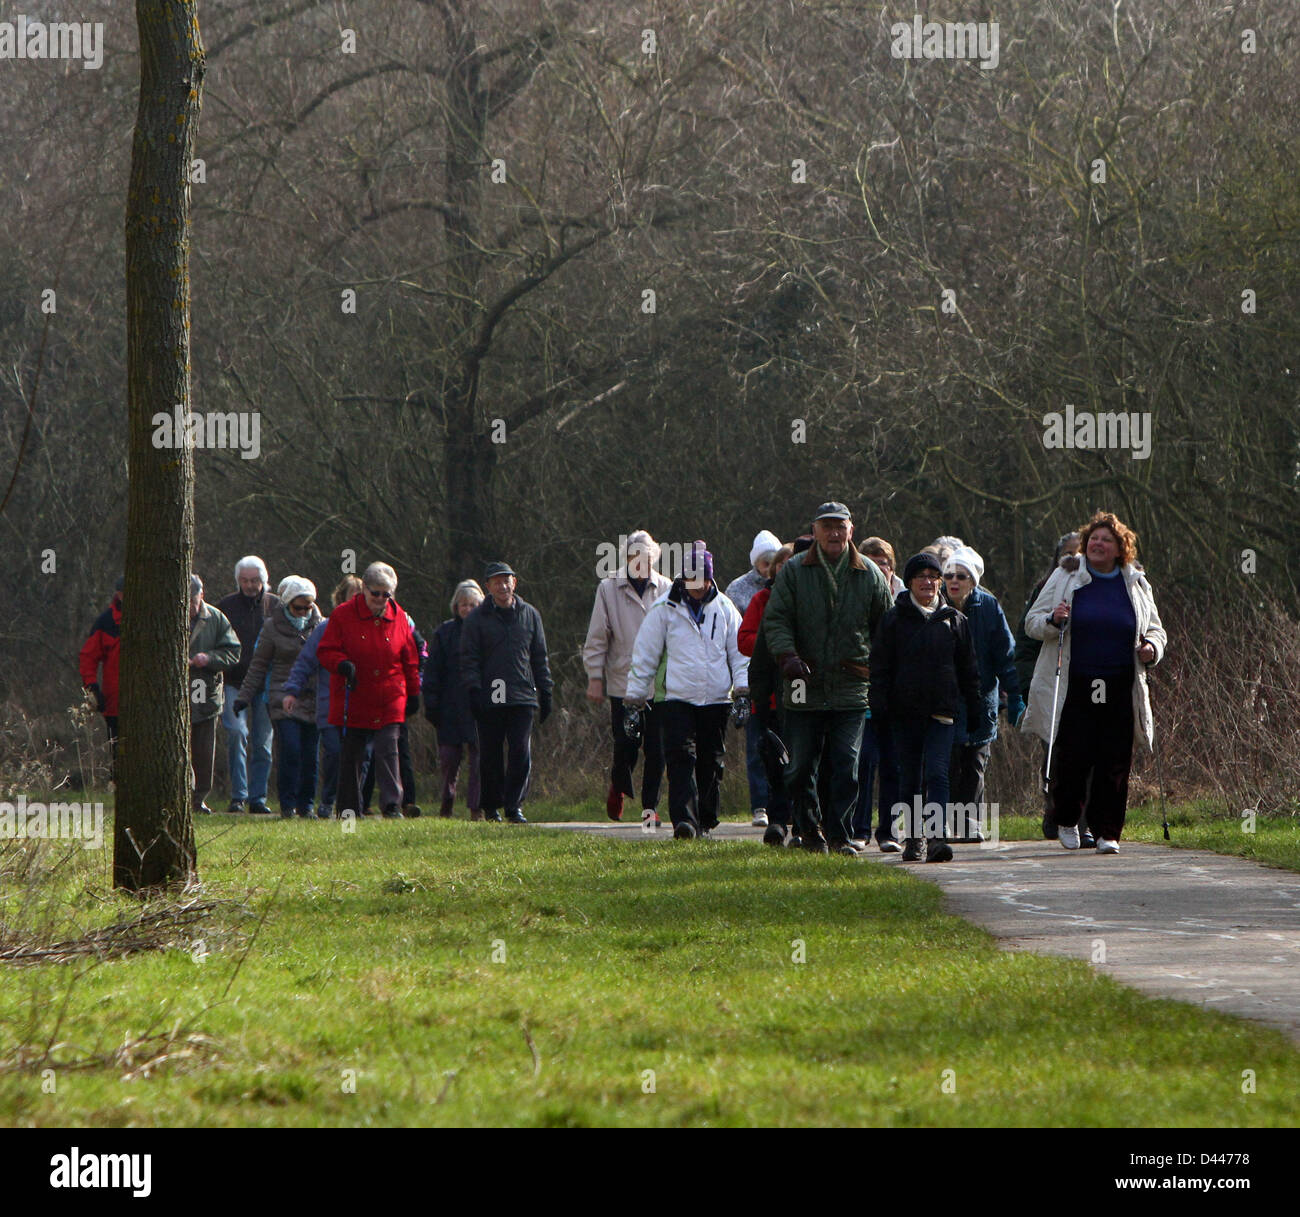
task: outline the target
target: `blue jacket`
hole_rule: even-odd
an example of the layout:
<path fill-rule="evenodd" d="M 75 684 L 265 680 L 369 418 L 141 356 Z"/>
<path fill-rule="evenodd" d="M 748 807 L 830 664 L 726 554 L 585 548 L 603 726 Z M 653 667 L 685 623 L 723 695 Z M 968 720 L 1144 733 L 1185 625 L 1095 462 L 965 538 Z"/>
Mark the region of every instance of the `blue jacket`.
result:
<path fill-rule="evenodd" d="M 316 725 L 321 728 L 329 727 L 330 685 L 330 673 L 318 664 L 317 657 L 317 648 L 329 619 L 324 619 L 316 626 L 303 646 L 284 684 L 284 691 L 299 697 L 314 674 L 316 678 Z"/>
<path fill-rule="evenodd" d="M 1015 662 L 1015 641 L 998 600 L 989 592 L 977 587 L 967 598 L 962 610 L 968 621 L 979 675 L 979 690 L 982 712 L 974 726 L 967 725 L 965 707 L 961 705 L 955 719 L 954 740 L 969 746 L 982 746 L 997 738 L 997 723 L 1000 685 L 1010 704 L 1022 697 Z"/>

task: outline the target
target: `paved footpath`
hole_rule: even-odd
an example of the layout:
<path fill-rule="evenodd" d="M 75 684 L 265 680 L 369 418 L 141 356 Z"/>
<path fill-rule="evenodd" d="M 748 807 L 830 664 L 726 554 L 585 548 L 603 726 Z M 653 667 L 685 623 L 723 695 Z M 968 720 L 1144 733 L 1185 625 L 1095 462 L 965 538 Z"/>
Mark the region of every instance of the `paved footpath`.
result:
<path fill-rule="evenodd" d="M 945 864 L 905 864 L 908 872 L 944 889 L 947 910 L 990 930 L 1005 948 L 1087 959 L 1099 971 L 1152 996 L 1172 998 L 1267 1023 L 1300 1042 L 1300 874 L 1269 868 L 1238 857 L 1124 841 L 1119 855 L 1098 857 L 1091 851 L 1068 852 L 1052 841 L 954 846 L 955 860 Z M 619 839 L 668 842 L 668 829 L 645 835 L 638 826 L 607 823 L 546 824 L 547 828 L 586 831 Z M 726 839 L 761 841 L 762 829 L 724 823 L 714 835 Z M 870 865 L 903 866 L 897 855 L 881 855 L 873 848 L 864 860 Z M 852 860 L 830 857 L 826 865 L 854 865 Z"/>

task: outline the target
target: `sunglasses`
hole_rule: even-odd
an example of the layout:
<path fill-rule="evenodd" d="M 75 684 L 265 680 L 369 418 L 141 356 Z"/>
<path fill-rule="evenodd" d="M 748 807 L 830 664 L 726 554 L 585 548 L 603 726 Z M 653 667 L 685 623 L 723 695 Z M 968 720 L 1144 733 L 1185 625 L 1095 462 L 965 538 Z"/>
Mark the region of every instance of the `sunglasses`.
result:
<path fill-rule="evenodd" d="M 365 590 L 368 595 L 386 600 L 393 598 L 393 593 L 387 590 L 381 589 L 367 588 Z"/>
<path fill-rule="evenodd" d="M 945 577 L 951 581 L 963 582 L 972 581 L 972 575 L 964 575 L 952 574 Z"/>

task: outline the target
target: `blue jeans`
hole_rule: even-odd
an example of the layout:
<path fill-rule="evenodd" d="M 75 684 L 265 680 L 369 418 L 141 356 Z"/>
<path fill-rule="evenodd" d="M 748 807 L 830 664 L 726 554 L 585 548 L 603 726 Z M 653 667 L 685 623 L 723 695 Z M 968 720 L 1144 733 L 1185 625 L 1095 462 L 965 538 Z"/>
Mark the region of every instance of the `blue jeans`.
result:
<path fill-rule="evenodd" d="M 853 824 L 853 837 L 865 839 L 870 837 L 872 829 L 873 784 L 879 775 L 879 790 L 876 840 L 879 842 L 893 837 L 893 806 L 898 800 L 898 772 L 892 730 L 880 726 L 868 717 L 865 722 L 859 762 L 859 801 Z"/>
<path fill-rule="evenodd" d="M 338 790 L 341 741 L 341 732 L 339 727 L 333 726 L 318 727 L 320 742 L 320 759 L 319 768 L 321 789 L 318 810 L 332 810 Z"/>
<path fill-rule="evenodd" d="M 279 746 L 278 794 L 282 816 L 297 811 L 310 812 L 314 798 L 316 782 L 318 729 L 314 723 L 305 723 L 292 718 L 285 718 L 275 722 L 276 736 Z"/>
<path fill-rule="evenodd" d="M 898 766 L 898 801 L 906 805 L 903 836 L 916 839 L 923 835 L 922 825 L 917 822 L 915 799 L 920 795 L 922 807 L 933 802 L 941 807 L 946 821 L 949 801 L 949 767 L 954 729 L 953 724 L 943 724 L 932 718 L 901 716 L 892 720 L 895 747 Z M 943 839 L 946 833 L 940 828 L 936 839 Z"/>
<path fill-rule="evenodd" d="M 770 794 L 767 778 L 760 751 L 760 744 L 764 733 L 755 716 L 751 715 L 747 720 L 745 728 L 746 740 L 746 769 L 749 789 L 751 812 L 767 808 Z"/>
<path fill-rule="evenodd" d="M 237 717 L 232 710 L 237 691 L 227 689 L 221 720 L 227 734 L 231 801 L 266 801 L 272 759 L 273 732 L 266 696 L 260 696 Z M 245 755 L 246 747 L 251 753 L 251 783 Z"/>
<path fill-rule="evenodd" d="M 858 765 L 865 714 L 861 709 L 838 711 L 814 711 L 787 709 L 784 716 L 790 760 L 786 770 L 786 791 L 793 807 L 795 831 L 802 837 L 823 830 L 827 842 L 844 843 L 849 837 L 859 793 Z M 830 770 L 830 808 L 819 807 L 817 783 L 824 747 Z"/>

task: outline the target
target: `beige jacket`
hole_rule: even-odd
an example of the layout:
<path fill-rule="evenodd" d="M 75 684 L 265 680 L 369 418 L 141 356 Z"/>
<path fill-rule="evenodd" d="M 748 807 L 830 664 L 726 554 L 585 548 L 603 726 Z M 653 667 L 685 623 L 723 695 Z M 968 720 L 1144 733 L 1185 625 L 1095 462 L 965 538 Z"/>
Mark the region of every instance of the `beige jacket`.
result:
<path fill-rule="evenodd" d="M 1060 566 L 1049 578 L 1025 618 L 1025 630 L 1029 636 L 1043 641 L 1035 666 L 1020 730 L 1050 742 L 1055 727 L 1059 725 L 1067 690 L 1071 649 L 1071 629 L 1066 627 L 1062 646 L 1060 686 L 1054 709 L 1053 700 L 1059 632 L 1048 620 L 1056 607 L 1063 599 L 1072 603 L 1074 591 L 1092 581 L 1085 560 L 1074 573 Z M 1136 616 L 1134 655 L 1136 678 L 1133 685 L 1135 740 L 1142 740 L 1150 750 L 1154 747 L 1154 727 L 1147 684 L 1146 665 L 1136 658 L 1136 651 L 1143 642 L 1150 642 L 1156 651 L 1155 664 L 1163 658 L 1167 643 L 1167 636 L 1156 608 L 1151 587 L 1144 572 L 1129 564 L 1121 569 Z"/>
<path fill-rule="evenodd" d="M 599 583 L 589 627 L 582 652 L 583 661 L 589 679 L 604 679 L 607 696 L 622 698 L 626 696 L 627 679 L 637 634 L 652 604 L 671 589 L 671 580 L 652 570 L 643 596 L 639 597 L 629 581 L 625 567 Z"/>

